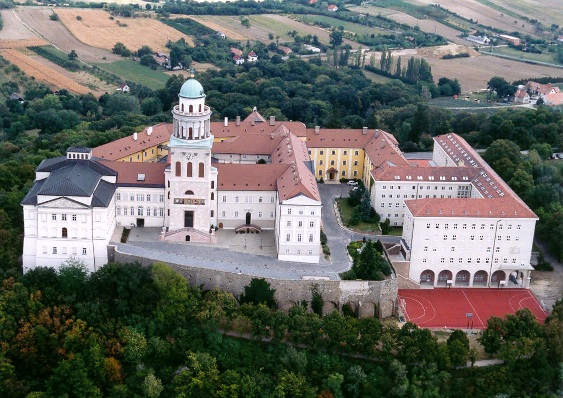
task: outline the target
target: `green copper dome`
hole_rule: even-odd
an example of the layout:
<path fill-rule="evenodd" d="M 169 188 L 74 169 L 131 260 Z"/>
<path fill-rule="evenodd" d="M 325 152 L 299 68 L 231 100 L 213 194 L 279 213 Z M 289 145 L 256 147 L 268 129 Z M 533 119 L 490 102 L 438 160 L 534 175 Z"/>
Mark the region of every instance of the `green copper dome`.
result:
<path fill-rule="evenodd" d="M 193 99 L 205 97 L 203 86 L 196 80 L 192 78 L 186 81 L 182 86 L 179 95 L 180 97 Z"/>

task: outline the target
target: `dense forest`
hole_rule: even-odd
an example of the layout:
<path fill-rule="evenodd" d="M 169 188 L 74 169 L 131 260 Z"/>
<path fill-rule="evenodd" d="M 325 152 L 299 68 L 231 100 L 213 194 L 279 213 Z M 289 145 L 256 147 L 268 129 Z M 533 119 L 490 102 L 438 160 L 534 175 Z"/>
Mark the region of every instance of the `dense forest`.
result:
<path fill-rule="evenodd" d="M 562 354 L 563 303 L 559 303 L 545 325 L 539 324 L 527 309 L 505 318 L 491 318 L 480 340 L 486 352 L 504 360 L 504 365 L 465 368 L 466 361 L 474 362 L 476 355 L 463 331 L 455 331 L 442 343 L 428 331 L 408 322 L 400 329 L 391 323 L 384 324 L 375 319 L 341 315 L 335 311 L 321 318 L 315 311 L 322 307 L 322 294 L 312 289 L 310 303 L 313 311 L 305 310 L 309 303 L 302 303 L 285 312 L 276 310 L 272 290 L 264 280 L 252 280 L 239 300 L 228 293 L 189 286 L 184 278 L 163 264 L 144 267 L 138 264 L 109 264 L 89 276 L 80 263 L 67 263 L 58 271 L 41 267 L 24 275 L 4 278 L 0 290 L 0 395 L 7 397 L 255 397 L 474 397 L 511 396 L 556 397 L 563 373 L 559 363 Z"/>

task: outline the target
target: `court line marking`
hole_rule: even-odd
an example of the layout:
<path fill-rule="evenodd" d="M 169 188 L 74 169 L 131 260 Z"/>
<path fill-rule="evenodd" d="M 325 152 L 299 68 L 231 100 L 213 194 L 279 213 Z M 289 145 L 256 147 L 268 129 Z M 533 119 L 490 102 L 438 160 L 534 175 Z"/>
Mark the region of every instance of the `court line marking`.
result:
<path fill-rule="evenodd" d="M 422 324 L 427 323 L 433 320 L 436 316 L 437 312 L 433 305 L 431 301 L 424 297 L 414 294 L 404 296 L 404 292 L 403 294 L 403 298 L 407 298 L 416 302 L 421 306 L 424 314 L 416 318 L 408 319 L 414 321 L 422 318 L 427 315 L 426 314 L 426 310 L 423 303 L 415 298 L 416 297 L 426 302 L 427 302 L 429 308 L 432 309 L 432 316 L 429 320 L 421 321 L 420 324 Z"/>
<path fill-rule="evenodd" d="M 479 320 L 480 324 L 481 322 L 482 327 L 485 327 L 485 325 L 481 319 L 478 313 L 473 306 L 471 302 L 465 293 L 465 292 L 462 288 L 461 290 L 467 301 L 473 310 L 475 314 Z"/>
<path fill-rule="evenodd" d="M 508 302 L 511 308 L 514 312 L 523 308 L 521 304 L 521 303 L 523 299 L 520 299 L 521 296 L 524 296 L 524 300 L 525 299 L 529 298 L 529 295 L 525 293 L 518 293 L 511 296 Z M 518 304 L 520 307 L 521 308 L 515 308 L 513 305 L 513 300 L 515 299 L 519 299 Z"/>

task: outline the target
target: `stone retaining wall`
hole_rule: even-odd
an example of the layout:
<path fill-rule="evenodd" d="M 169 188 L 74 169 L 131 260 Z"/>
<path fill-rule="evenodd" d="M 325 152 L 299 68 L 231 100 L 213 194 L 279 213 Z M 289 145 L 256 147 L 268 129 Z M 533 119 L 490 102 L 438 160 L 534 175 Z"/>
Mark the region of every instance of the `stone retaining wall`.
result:
<path fill-rule="evenodd" d="M 324 280 L 287 280 L 264 278 L 269 282 L 271 287 L 276 290 L 275 298 L 279 308 L 285 311 L 302 301 L 307 301 L 310 307 L 312 286 L 316 284 L 324 300 L 323 315 L 335 309 L 342 311 L 343 306 L 347 304 L 353 309 L 357 310 L 359 317 L 375 316 L 381 319 L 396 315 L 398 286 L 397 279 L 390 279 L 382 281 L 346 281 Z M 198 286 L 205 290 L 218 289 L 229 292 L 238 297 L 250 283 L 252 276 L 224 271 L 167 263 L 171 267 L 186 278 L 191 285 Z M 154 260 L 119 252 L 115 247 L 108 247 L 110 261 L 121 263 L 137 262 L 147 266 L 155 262 Z"/>

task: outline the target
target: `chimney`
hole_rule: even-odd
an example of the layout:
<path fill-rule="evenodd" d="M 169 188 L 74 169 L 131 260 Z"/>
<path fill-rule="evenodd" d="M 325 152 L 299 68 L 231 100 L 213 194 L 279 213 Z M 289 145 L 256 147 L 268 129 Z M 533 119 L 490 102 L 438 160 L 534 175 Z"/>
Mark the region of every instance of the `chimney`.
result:
<path fill-rule="evenodd" d="M 225 117 L 224 120 L 224 126 L 227 127 L 228 125 L 228 117 Z"/>
<path fill-rule="evenodd" d="M 315 126 L 315 135 L 319 135 L 320 133 L 320 126 Z"/>
<path fill-rule="evenodd" d="M 269 121 L 270 126 L 274 126 L 275 122 L 275 116 L 270 116 L 270 123 Z"/>
<path fill-rule="evenodd" d="M 134 132 L 133 137 L 133 138 L 136 142 L 138 138 L 138 133 L 136 132 Z"/>
<path fill-rule="evenodd" d="M 383 138 L 381 141 L 381 149 L 385 148 L 386 142 L 385 138 L 384 140 Z"/>
<path fill-rule="evenodd" d="M 149 137 L 152 133 L 153 129 L 152 125 L 150 128 L 149 126 L 147 130 L 147 134 Z"/>
<path fill-rule="evenodd" d="M 379 129 L 376 129 L 375 132 L 375 138 L 378 138 L 380 134 L 380 133 Z"/>
<path fill-rule="evenodd" d="M 252 117 L 251 124 L 253 127 L 255 124 L 255 117 Z"/>
<path fill-rule="evenodd" d="M 369 128 L 364 126 L 362 129 L 362 133 L 363 135 L 367 135 L 368 129 Z"/>
<path fill-rule="evenodd" d="M 240 116 L 236 116 L 236 126 L 240 126 L 240 120 L 241 122 Z"/>

